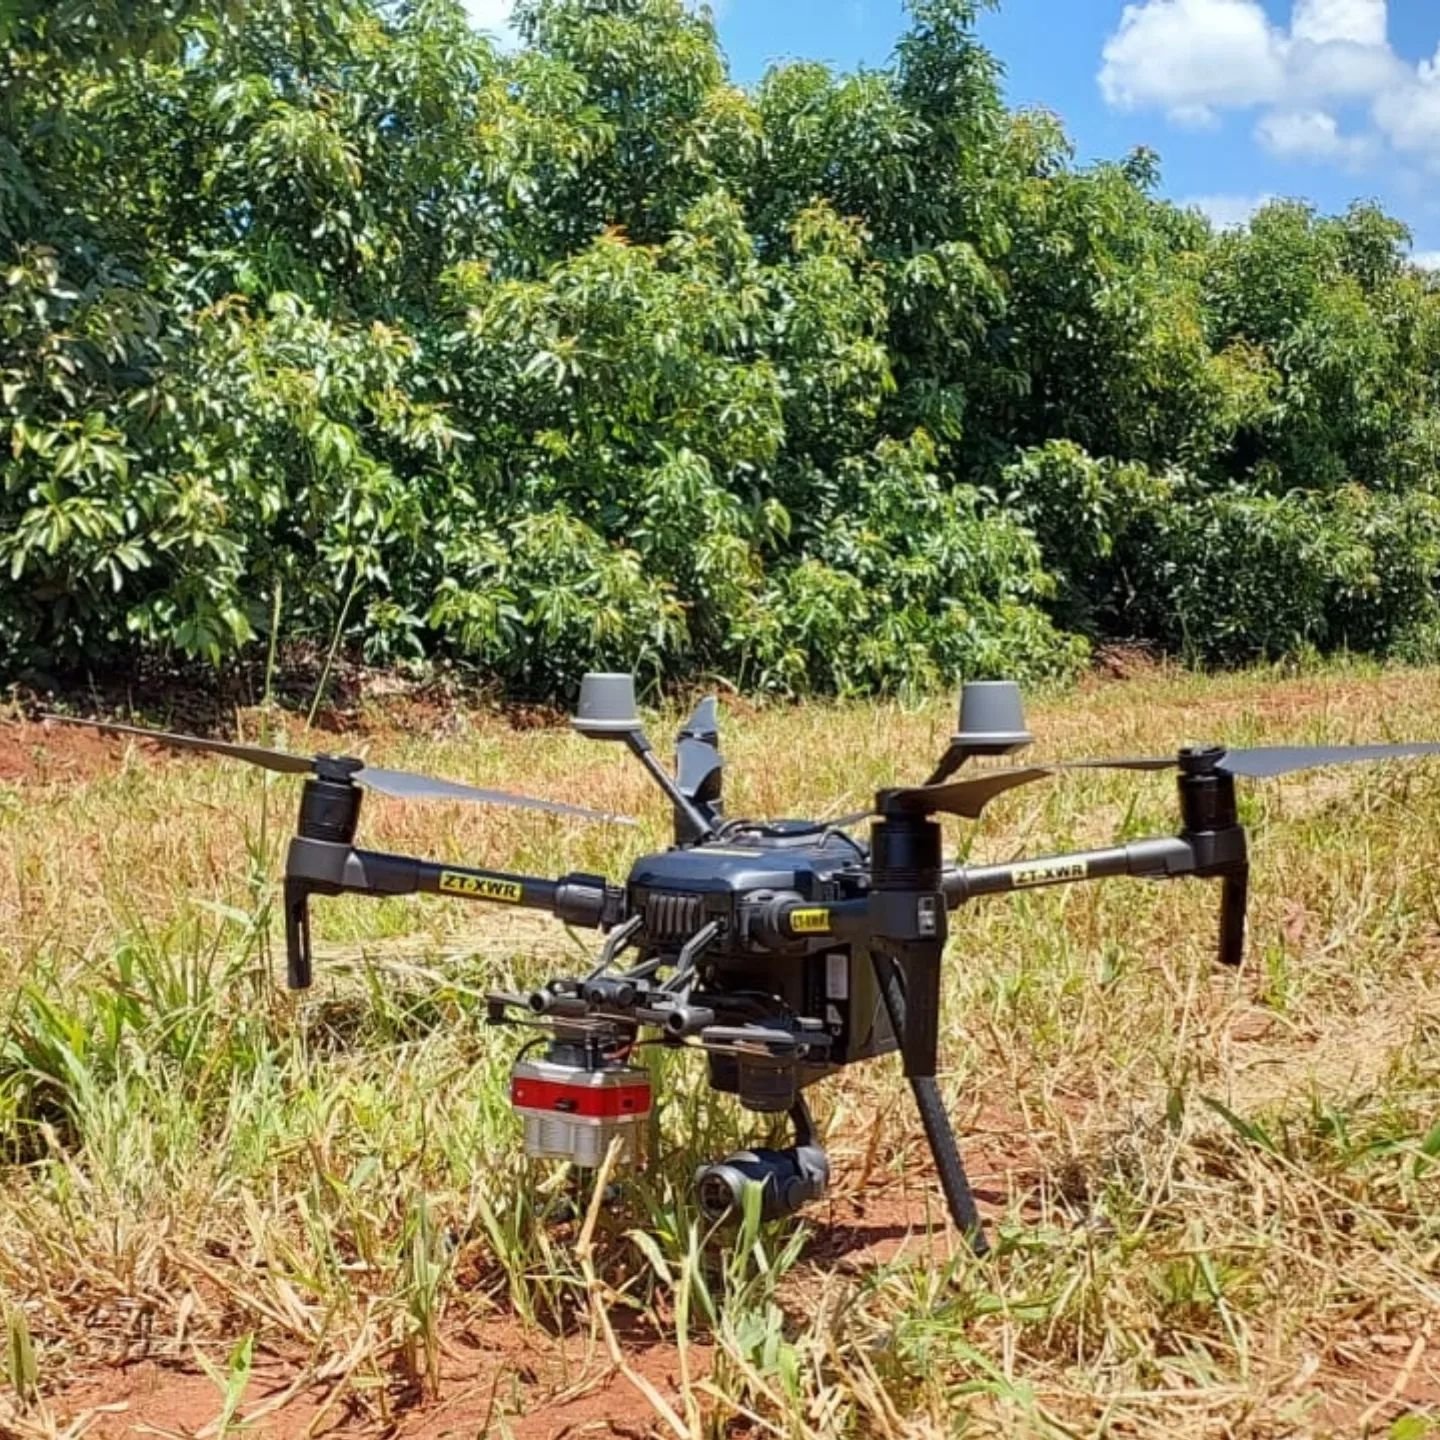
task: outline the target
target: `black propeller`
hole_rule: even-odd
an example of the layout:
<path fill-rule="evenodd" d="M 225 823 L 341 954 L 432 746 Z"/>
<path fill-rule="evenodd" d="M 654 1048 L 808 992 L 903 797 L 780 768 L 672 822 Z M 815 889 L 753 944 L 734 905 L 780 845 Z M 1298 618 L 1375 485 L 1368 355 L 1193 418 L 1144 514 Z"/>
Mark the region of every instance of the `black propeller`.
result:
<path fill-rule="evenodd" d="M 962 780 L 879 792 L 875 809 L 859 812 L 828 822 L 830 828 L 847 828 L 878 814 L 913 813 L 945 813 L 978 820 L 989 804 L 1009 791 L 1070 770 L 1116 769 L 1125 771 L 1160 772 L 1182 768 L 1183 755 L 1054 762 L 1050 765 L 979 771 Z M 1440 742 L 1411 744 L 1316 747 L 1266 747 L 1217 751 L 1218 758 L 1211 768 L 1241 778 L 1273 778 L 1305 770 L 1339 764 L 1440 756 Z"/>
<path fill-rule="evenodd" d="M 1273 778 L 1310 769 L 1348 763 L 1369 762 L 1440 755 L 1440 743 L 1414 743 L 1409 744 L 1306 747 L 1264 747 L 1222 751 L 1213 768 L 1241 778 Z M 1179 756 L 1106 759 L 1065 762 L 1055 769 L 1109 769 L 1156 772 L 1178 768 L 1182 762 Z"/>
<path fill-rule="evenodd" d="M 359 760 L 337 760 L 330 757 L 307 757 L 267 748 L 148 729 L 106 720 L 82 719 L 51 714 L 45 720 L 129 735 L 175 748 L 214 754 L 242 761 L 280 774 L 315 775 L 323 762 L 329 771 L 344 770 L 347 779 L 379 794 L 409 800 L 459 801 L 524 809 L 585 820 L 634 825 L 633 819 L 570 805 L 476 787 L 401 771 L 370 766 Z"/>
<path fill-rule="evenodd" d="M 1030 767 L 1022 769 L 997 769 L 960 781 L 916 787 L 896 788 L 879 792 L 875 806 L 830 819 L 815 822 L 812 828 L 816 832 L 850 829 L 872 819 L 889 814 L 908 814 L 947 813 L 977 820 L 992 801 L 1008 791 L 1056 774 L 1058 769 Z"/>
<path fill-rule="evenodd" d="M 991 802 L 1011 790 L 1050 777 L 1056 773 L 1055 767 L 1021 767 L 976 772 L 968 778 L 931 785 L 885 790 L 877 798 L 877 812 L 881 814 L 907 813 L 912 814 L 946 813 L 977 820 Z"/>
<path fill-rule="evenodd" d="M 815 824 L 815 830 L 846 830 L 878 816 L 901 813 L 910 814 L 946 813 L 977 820 L 989 804 L 1006 792 L 1054 775 L 1060 766 L 998 769 L 977 773 L 963 780 L 922 786 L 894 788 L 878 792 L 876 806 Z"/>
<path fill-rule="evenodd" d="M 677 737 L 677 784 L 687 799 L 715 807 L 719 804 L 724 763 L 719 746 L 718 719 L 718 704 L 714 697 L 702 700 Z"/>

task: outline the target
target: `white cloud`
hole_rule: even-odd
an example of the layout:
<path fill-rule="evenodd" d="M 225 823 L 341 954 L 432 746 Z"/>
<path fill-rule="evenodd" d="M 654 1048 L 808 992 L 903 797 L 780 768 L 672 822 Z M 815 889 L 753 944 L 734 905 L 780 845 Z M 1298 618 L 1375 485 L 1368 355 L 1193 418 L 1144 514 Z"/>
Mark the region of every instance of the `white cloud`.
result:
<path fill-rule="evenodd" d="M 1389 48 L 1387 0 L 1296 0 L 1288 30 L 1272 23 L 1259 0 L 1141 0 L 1126 6 L 1119 26 L 1105 46 L 1099 80 L 1107 101 L 1121 108 L 1161 108 L 1181 120 L 1223 109 L 1271 105 L 1284 109 L 1313 108 L 1327 100 L 1371 98 L 1411 72 Z"/>
<path fill-rule="evenodd" d="M 466 6 L 473 26 L 494 36 L 506 44 L 514 40 L 515 33 L 511 24 L 512 0 L 466 0 Z"/>
<path fill-rule="evenodd" d="M 1159 108 L 1180 124 L 1213 123 L 1223 110 L 1263 110 L 1254 132 L 1260 143 L 1276 157 L 1353 165 L 1376 160 L 1386 149 L 1415 158 L 1440 174 L 1440 55 L 1417 66 L 1397 56 L 1388 39 L 1388 0 L 1293 0 L 1289 26 L 1273 24 L 1260 0 L 1132 0 L 1104 49 L 1098 80 L 1107 102 L 1121 109 Z M 1365 134 L 1343 134 L 1335 107 L 1363 103 L 1370 119 Z"/>
<path fill-rule="evenodd" d="M 1433 151 L 1440 142 L 1440 85 L 1419 83 L 1382 96 L 1376 102 L 1374 113 L 1376 121 L 1391 143 L 1399 150 L 1435 157 Z"/>
<path fill-rule="evenodd" d="M 1276 197 L 1269 194 L 1250 196 L 1231 194 L 1197 195 L 1181 202 L 1182 208 L 1199 209 L 1217 229 L 1235 229 L 1247 225 L 1258 211 Z"/>
<path fill-rule="evenodd" d="M 1387 0 L 1296 0 L 1292 23 L 1292 35 L 1296 40 L 1321 45 L 1337 42 L 1349 42 L 1362 47 L 1384 47 L 1387 43 Z"/>
<path fill-rule="evenodd" d="M 1276 110 L 1263 115 L 1256 128 L 1256 137 L 1263 147 L 1278 158 L 1304 160 L 1334 160 L 1356 164 L 1369 154 L 1372 147 L 1364 137 L 1349 137 L 1344 135 L 1335 116 L 1323 110 Z"/>
<path fill-rule="evenodd" d="M 1284 99 L 1289 103 L 1369 99 L 1389 86 L 1402 83 L 1411 71 L 1387 45 L 1369 46 L 1343 41 L 1316 44 L 1295 39 L 1286 46 L 1286 82 Z"/>
<path fill-rule="evenodd" d="M 1421 251 L 1411 255 L 1412 263 L 1423 270 L 1440 272 L 1440 251 Z"/>
<path fill-rule="evenodd" d="M 1376 123 L 1396 149 L 1424 156 L 1433 169 L 1440 169 L 1440 48 L 1433 60 L 1422 63 L 1407 75 L 1404 82 L 1387 90 L 1376 99 L 1373 112 Z"/>
<path fill-rule="evenodd" d="M 1256 0 L 1147 0 L 1126 6 L 1118 29 L 1105 44 L 1099 81 L 1107 102 L 1123 109 L 1160 107 L 1182 122 L 1194 123 L 1212 119 L 1216 108 L 1253 105 L 1277 98 L 1285 88 L 1281 38 Z"/>

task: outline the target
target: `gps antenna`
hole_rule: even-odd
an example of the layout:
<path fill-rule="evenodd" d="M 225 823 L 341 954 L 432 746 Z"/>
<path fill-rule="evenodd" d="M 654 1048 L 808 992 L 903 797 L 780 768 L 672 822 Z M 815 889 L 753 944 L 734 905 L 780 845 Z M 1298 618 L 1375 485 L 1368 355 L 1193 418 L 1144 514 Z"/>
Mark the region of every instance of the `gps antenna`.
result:
<path fill-rule="evenodd" d="M 1034 738 L 1027 725 L 1020 688 L 1014 681 L 971 681 L 962 686 L 958 728 L 928 784 L 937 784 L 948 778 L 971 757 L 995 757 L 1012 754 L 1033 744 Z"/>
<path fill-rule="evenodd" d="M 677 837 L 682 844 L 694 843 L 716 835 L 717 825 L 693 803 L 659 761 L 644 731 L 636 703 L 634 676 L 627 674 L 591 672 L 584 677 L 572 727 L 589 739 L 623 742 L 639 760 L 670 801 L 675 811 Z"/>

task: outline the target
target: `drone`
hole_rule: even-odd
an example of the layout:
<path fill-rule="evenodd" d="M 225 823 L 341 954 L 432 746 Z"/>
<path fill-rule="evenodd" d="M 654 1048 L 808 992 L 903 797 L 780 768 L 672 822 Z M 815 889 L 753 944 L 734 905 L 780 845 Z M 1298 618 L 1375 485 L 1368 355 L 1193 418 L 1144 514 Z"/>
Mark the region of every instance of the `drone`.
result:
<path fill-rule="evenodd" d="M 899 1051 L 954 1225 L 981 1255 L 989 1246 L 936 1076 L 943 967 L 951 913 L 984 897 L 1116 877 L 1211 879 L 1220 883 L 1219 962 L 1237 968 L 1243 961 L 1249 874 L 1247 834 L 1239 819 L 1236 780 L 1272 778 L 1318 766 L 1440 755 L 1436 743 L 1311 748 L 1190 746 L 1168 756 L 960 770 L 973 759 L 1007 757 L 1032 745 L 1019 687 L 1009 680 L 964 684 L 957 730 L 925 784 L 880 790 L 866 811 L 829 820 L 726 818 L 717 699 L 703 700 L 678 735 L 673 773 L 658 759 L 639 718 L 633 675 L 595 673 L 585 676 L 572 726 L 586 738 L 626 745 L 674 810 L 674 844 L 635 863 L 623 884 L 592 874 L 534 877 L 361 849 L 354 845 L 363 794 L 519 807 L 583 820 L 636 823 L 596 811 L 377 767 L 343 755 L 315 757 L 96 720 L 46 716 L 304 777 L 297 828 L 287 853 L 283 892 L 289 986 L 304 991 L 314 982 L 309 902 L 313 896 L 433 894 L 495 905 L 535 909 L 603 937 L 586 972 L 555 978 L 532 993 L 487 995 L 487 1022 L 540 1030 L 514 1063 L 509 1090 L 528 1156 L 588 1169 L 640 1160 L 645 1123 L 653 1110 L 652 1073 L 633 1059 L 640 1042 L 704 1052 L 710 1086 L 760 1116 L 787 1116 L 795 1136 L 789 1148 L 750 1148 L 700 1168 L 694 1179 L 700 1211 L 717 1224 L 742 1213 L 748 1190 L 758 1186 L 762 1219 L 782 1219 L 825 1196 L 831 1173 L 804 1092 L 846 1067 Z M 979 819 L 990 802 L 1011 791 L 1064 773 L 1105 770 L 1176 773 L 1180 816 L 1179 833 L 1104 848 L 986 865 L 946 864 L 939 816 Z M 868 842 L 850 833 L 868 822 Z"/>

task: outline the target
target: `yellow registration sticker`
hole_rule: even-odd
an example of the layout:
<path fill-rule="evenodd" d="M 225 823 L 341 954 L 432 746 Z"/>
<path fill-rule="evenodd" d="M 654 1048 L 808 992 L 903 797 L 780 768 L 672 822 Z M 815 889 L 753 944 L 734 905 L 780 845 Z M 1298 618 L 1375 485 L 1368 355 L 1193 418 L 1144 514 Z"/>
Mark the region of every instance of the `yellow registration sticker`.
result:
<path fill-rule="evenodd" d="M 831 917 L 829 909 L 819 908 L 794 910 L 790 914 L 790 927 L 793 934 L 806 935 L 829 934 L 831 930 Z"/>
<path fill-rule="evenodd" d="M 1088 875 L 1088 864 L 1083 861 L 1047 861 L 1017 867 L 1012 873 L 1015 887 L 1020 888 L 1082 880 Z"/>
<path fill-rule="evenodd" d="M 458 872 L 442 871 L 439 882 L 439 889 L 442 893 L 507 904 L 520 904 L 523 899 L 523 886 L 517 882 L 483 878 Z"/>

